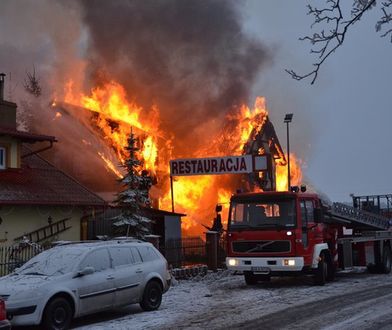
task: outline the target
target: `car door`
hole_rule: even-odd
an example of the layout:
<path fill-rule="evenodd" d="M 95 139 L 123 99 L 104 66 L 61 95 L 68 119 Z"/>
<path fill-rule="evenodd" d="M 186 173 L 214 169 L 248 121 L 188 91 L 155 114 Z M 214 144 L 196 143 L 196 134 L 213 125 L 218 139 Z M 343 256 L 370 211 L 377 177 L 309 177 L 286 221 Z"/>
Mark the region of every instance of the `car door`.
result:
<path fill-rule="evenodd" d="M 112 259 L 112 263 L 114 270 L 114 278 L 115 287 L 114 306 L 120 306 L 140 301 L 139 300 L 141 279 L 140 264 L 137 263 L 131 251 L 130 247 L 124 246 L 117 246 L 113 247 L 109 247 L 109 251 Z"/>
<path fill-rule="evenodd" d="M 305 259 L 305 263 L 307 264 L 311 262 L 313 255 L 313 248 L 315 243 L 315 239 L 316 225 L 314 221 L 314 207 L 313 200 L 308 199 L 304 199 L 300 201 L 301 216 L 302 226 L 302 233 L 303 255 Z"/>
<path fill-rule="evenodd" d="M 107 247 L 103 247 L 94 250 L 87 254 L 78 267 L 79 271 L 87 267 L 94 267 L 94 273 L 75 278 L 75 282 L 80 302 L 79 311 L 80 315 L 96 312 L 101 310 L 108 309 L 113 307 L 115 290 L 114 277 L 114 271 L 111 267 L 111 263 L 109 253 Z"/>

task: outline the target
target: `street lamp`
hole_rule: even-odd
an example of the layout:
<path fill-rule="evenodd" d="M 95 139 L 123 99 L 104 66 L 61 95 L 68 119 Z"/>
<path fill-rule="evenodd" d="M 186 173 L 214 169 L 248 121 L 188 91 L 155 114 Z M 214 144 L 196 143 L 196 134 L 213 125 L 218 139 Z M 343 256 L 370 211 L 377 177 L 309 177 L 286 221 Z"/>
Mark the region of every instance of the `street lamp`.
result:
<path fill-rule="evenodd" d="M 293 115 L 292 113 L 285 115 L 284 122 L 285 123 L 287 124 L 287 147 L 288 169 L 288 191 L 290 191 L 291 184 L 290 181 L 290 154 L 289 137 L 289 123 L 292 121 Z"/>

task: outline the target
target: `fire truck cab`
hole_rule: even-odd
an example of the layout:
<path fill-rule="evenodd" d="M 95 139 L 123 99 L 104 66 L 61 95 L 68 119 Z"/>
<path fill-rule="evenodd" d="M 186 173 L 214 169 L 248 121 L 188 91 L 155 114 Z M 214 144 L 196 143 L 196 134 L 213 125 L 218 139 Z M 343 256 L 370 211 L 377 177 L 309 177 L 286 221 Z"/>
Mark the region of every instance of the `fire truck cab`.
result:
<path fill-rule="evenodd" d="M 288 192 L 259 192 L 232 195 L 228 222 L 227 253 L 226 264 L 228 269 L 244 272 L 246 284 L 254 284 L 260 280 L 269 280 L 272 275 L 286 275 L 304 273 L 313 273 L 317 283 L 324 284 L 326 280 L 333 280 L 336 265 L 334 261 L 336 250 L 337 229 L 321 223 L 321 202 L 317 194 Z"/>

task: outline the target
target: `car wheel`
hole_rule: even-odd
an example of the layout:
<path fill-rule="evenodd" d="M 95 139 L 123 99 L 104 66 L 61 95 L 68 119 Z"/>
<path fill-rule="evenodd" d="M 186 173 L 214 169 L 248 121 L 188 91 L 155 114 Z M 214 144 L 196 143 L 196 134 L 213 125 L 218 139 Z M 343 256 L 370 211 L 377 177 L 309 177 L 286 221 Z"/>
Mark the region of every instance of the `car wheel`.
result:
<path fill-rule="evenodd" d="M 161 286 L 158 282 L 154 281 L 149 281 L 151 282 L 148 282 L 145 288 L 143 295 L 142 300 L 140 303 L 141 308 L 146 311 L 151 311 L 155 310 L 159 308 L 162 300 L 162 290 Z"/>
<path fill-rule="evenodd" d="M 68 329 L 72 320 L 72 309 L 70 303 L 66 299 L 61 297 L 57 297 L 49 301 L 45 308 L 43 316 L 43 325 L 45 329 L 52 330 L 61 330 Z"/>

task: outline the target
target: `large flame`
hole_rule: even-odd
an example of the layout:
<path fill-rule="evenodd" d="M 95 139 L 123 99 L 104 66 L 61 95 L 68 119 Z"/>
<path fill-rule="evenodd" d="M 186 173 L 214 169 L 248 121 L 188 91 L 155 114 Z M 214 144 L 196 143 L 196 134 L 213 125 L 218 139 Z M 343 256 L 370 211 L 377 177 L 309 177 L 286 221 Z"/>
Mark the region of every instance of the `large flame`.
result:
<path fill-rule="evenodd" d="M 297 186 L 301 184 L 302 180 L 302 173 L 300 163 L 299 161 L 292 152 L 290 155 L 290 186 Z M 277 164 L 276 169 L 276 191 L 287 191 L 289 187 L 288 186 L 288 166 L 286 163 L 285 165 Z M 287 154 L 286 157 L 287 159 Z"/>
<path fill-rule="evenodd" d="M 158 189 L 154 189 L 154 199 L 159 200 L 159 207 L 168 210 L 172 210 L 168 161 L 176 156 L 171 145 L 171 140 L 163 137 L 175 135 L 175 132 L 160 132 L 159 108 L 155 106 L 147 111 L 129 99 L 123 87 L 114 81 L 99 87 L 94 88 L 89 95 L 77 94 L 72 90 L 73 86 L 71 81 L 66 87 L 65 102 L 84 107 L 93 113 L 92 120 L 106 141 L 116 153 L 119 163 L 123 163 L 127 155 L 126 150 L 127 140 L 132 128 L 140 139 L 139 144 L 139 155 L 142 162 L 142 167 L 156 177 Z M 183 229 L 189 234 L 199 234 L 204 229 L 201 225 L 211 226 L 214 215 L 215 204 L 219 203 L 223 205 L 223 220 L 227 219 L 228 204 L 231 195 L 237 187 L 238 180 L 233 177 L 223 176 L 176 177 L 173 182 L 174 206 L 176 212 L 184 213 L 188 215 L 183 221 Z M 238 155 L 243 153 L 244 145 L 262 128 L 268 117 L 264 97 L 257 97 L 253 110 L 245 105 L 227 115 L 226 120 L 230 124 L 224 129 L 222 134 L 210 137 L 208 146 L 202 150 L 189 149 L 189 154 L 180 157 L 200 157 Z M 282 164 L 283 154 L 276 161 L 276 181 L 277 190 L 287 190 L 287 167 Z M 302 177 L 299 164 L 294 155 L 290 154 L 291 174 L 291 184 L 299 184 Z M 114 173 L 118 177 L 122 177 L 117 164 L 113 164 L 101 151 L 99 155 L 108 170 Z"/>

